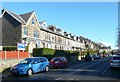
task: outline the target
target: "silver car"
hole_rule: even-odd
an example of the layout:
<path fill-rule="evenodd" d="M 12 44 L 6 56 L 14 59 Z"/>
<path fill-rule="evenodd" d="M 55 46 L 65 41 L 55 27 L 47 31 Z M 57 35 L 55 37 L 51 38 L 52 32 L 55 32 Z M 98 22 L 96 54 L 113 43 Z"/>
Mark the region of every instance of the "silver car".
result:
<path fill-rule="evenodd" d="M 112 68 L 115 67 L 120 67 L 120 54 L 115 54 L 117 55 L 113 55 L 110 61 L 110 65 Z"/>

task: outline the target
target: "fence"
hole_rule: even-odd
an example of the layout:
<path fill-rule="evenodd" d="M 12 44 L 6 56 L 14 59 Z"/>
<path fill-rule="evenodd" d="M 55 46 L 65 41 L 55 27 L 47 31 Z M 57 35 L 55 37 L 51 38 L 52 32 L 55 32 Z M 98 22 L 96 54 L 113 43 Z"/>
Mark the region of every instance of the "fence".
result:
<path fill-rule="evenodd" d="M 2 59 L 6 59 L 19 58 L 25 58 L 29 57 L 29 56 L 28 52 L 18 51 L 0 51 L 0 58 Z"/>

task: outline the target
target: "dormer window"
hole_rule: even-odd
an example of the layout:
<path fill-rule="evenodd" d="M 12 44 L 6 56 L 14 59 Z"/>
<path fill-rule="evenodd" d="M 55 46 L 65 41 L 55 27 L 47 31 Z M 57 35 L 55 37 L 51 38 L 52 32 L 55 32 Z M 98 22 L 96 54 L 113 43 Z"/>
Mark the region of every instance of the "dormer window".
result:
<path fill-rule="evenodd" d="M 32 19 L 32 23 L 34 26 L 35 22 L 34 19 Z"/>
<path fill-rule="evenodd" d="M 45 28 L 46 26 L 46 24 L 43 24 L 42 27 Z"/>

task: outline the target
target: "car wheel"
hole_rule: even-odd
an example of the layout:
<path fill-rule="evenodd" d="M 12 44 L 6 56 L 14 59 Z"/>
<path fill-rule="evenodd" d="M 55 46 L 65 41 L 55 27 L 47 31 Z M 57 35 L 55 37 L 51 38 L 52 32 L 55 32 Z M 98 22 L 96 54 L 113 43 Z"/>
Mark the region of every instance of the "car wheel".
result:
<path fill-rule="evenodd" d="M 31 76 L 33 72 L 32 71 L 30 68 L 27 73 L 28 76 Z"/>
<path fill-rule="evenodd" d="M 48 72 L 49 70 L 49 66 L 46 66 L 45 68 L 45 72 Z"/>

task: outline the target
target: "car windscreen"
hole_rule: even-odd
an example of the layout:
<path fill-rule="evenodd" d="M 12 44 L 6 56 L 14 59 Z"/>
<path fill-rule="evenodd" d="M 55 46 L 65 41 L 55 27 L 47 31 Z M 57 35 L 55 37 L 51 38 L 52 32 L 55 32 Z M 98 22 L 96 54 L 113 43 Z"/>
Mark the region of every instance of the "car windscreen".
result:
<path fill-rule="evenodd" d="M 113 57 L 113 60 L 120 60 L 120 57 Z"/>
<path fill-rule="evenodd" d="M 119 53 L 115 55 L 120 55 Z"/>
<path fill-rule="evenodd" d="M 22 64 L 29 64 L 34 60 L 32 59 L 26 59 L 24 60 L 23 60 L 19 63 Z"/>
<path fill-rule="evenodd" d="M 51 60 L 56 61 L 60 60 L 60 58 L 54 58 Z"/>

